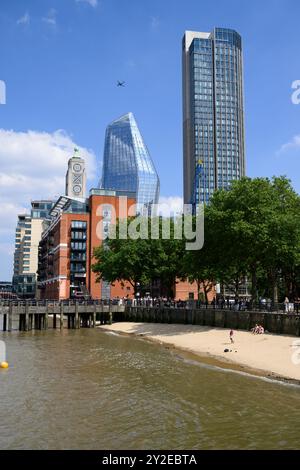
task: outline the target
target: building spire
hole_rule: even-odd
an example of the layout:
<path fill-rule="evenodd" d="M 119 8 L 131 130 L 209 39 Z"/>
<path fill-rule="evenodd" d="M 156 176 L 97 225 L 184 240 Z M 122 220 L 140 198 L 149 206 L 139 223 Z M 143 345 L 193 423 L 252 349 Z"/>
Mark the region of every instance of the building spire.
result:
<path fill-rule="evenodd" d="M 74 151 L 73 156 L 69 159 L 68 164 L 68 168 L 66 176 L 66 188 L 65 195 L 70 198 L 75 199 L 84 199 L 86 196 L 86 182 L 85 163 L 84 159 L 80 157 L 78 148 L 74 146 Z"/>

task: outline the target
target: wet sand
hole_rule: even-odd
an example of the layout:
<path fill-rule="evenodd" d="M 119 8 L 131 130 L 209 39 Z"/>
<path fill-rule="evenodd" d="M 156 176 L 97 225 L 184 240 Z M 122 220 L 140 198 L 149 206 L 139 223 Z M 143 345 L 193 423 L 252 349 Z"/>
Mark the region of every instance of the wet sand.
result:
<path fill-rule="evenodd" d="M 169 348 L 174 348 L 194 355 L 205 362 L 231 369 L 244 371 L 253 374 L 300 384 L 300 338 L 270 334 L 257 335 L 244 331 L 234 331 L 234 343 L 231 345 L 229 334 L 230 330 L 208 327 L 187 325 L 138 323 L 121 322 L 110 325 L 100 326 L 99 328 L 122 334 L 133 335 L 162 344 Z M 230 352 L 224 352 L 226 348 Z"/>

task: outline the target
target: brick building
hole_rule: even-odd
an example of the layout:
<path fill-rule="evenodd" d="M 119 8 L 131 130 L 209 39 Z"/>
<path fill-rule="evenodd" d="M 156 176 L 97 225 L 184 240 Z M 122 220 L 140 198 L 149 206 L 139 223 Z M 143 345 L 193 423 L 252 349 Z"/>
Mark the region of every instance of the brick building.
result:
<path fill-rule="evenodd" d="M 116 214 L 119 214 L 121 218 L 127 216 L 129 208 L 136 202 L 131 193 L 120 191 L 112 191 L 97 189 L 91 189 L 89 198 L 85 201 L 76 200 L 65 196 L 60 197 L 51 211 L 52 220 L 45 228 L 39 248 L 39 259 L 38 280 L 42 299 L 67 299 L 75 296 L 79 293 L 87 293 L 94 299 L 132 296 L 132 287 L 127 283 L 116 282 L 112 286 L 104 281 L 96 282 L 96 274 L 91 271 L 91 266 L 94 262 L 93 252 L 96 247 L 100 246 L 110 225 L 116 223 Z"/>

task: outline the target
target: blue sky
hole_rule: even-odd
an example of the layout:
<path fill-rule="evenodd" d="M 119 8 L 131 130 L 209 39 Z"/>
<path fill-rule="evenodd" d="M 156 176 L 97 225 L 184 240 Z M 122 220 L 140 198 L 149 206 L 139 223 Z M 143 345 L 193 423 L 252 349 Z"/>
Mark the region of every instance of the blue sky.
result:
<path fill-rule="evenodd" d="M 252 176 L 268 176 L 285 174 L 291 178 L 296 189 L 300 192 L 300 106 L 291 104 L 292 82 L 300 79 L 299 45 L 300 41 L 300 4 L 298 0 L 270 0 L 246 2 L 239 0 L 217 0 L 208 2 L 201 0 L 13 0 L 1 0 L 0 15 L 0 80 L 5 81 L 7 90 L 6 105 L 0 105 L 0 209 L 1 213 L 0 248 L 2 263 L 0 267 L 0 279 L 11 277 L 12 251 L 16 213 L 27 208 L 31 198 L 52 196 L 62 191 L 66 159 L 75 143 L 81 148 L 89 163 L 89 186 L 95 185 L 100 177 L 105 127 L 110 121 L 129 111 L 133 112 L 155 163 L 161 180 L 161 196 L 179 198 L 182 194 L 182 118 L 181 95 L 181 40 L 185 30 L 211 31 L 214 26 L 234 28 L 242 35 L 244 50 L 246 139 L 247 175 Z M 116 80 L 126 80 L 126 88 L 116 88 Z"/>

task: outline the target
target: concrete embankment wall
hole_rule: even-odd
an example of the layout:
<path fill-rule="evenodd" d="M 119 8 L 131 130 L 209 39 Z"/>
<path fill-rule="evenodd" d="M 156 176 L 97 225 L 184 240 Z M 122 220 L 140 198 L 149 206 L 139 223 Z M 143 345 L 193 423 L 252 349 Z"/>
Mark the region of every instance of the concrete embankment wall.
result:
<path fill-rule="evenodd" d="M 291 315 L 272 313 L 235 311 L 231 310 L 207 309 L 196 310 L 169 308 L 160 309 L 145 307 L 126 307 L 124 312 L 114 312 L 112 320 L 117 321 L 160 323 L 187 324 L 207 326 L 222 328 L 231 328 L 237 330 L 246 330 L 250 331 L 257 323 L 261 325 L 270 333 L 300 336 L 300 315 Z"/>

